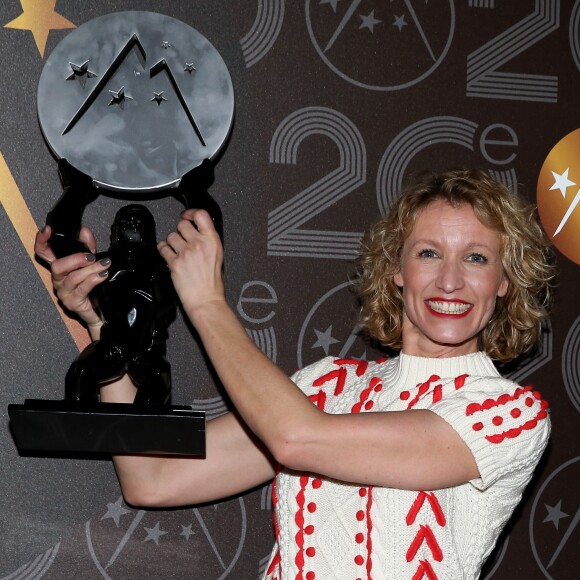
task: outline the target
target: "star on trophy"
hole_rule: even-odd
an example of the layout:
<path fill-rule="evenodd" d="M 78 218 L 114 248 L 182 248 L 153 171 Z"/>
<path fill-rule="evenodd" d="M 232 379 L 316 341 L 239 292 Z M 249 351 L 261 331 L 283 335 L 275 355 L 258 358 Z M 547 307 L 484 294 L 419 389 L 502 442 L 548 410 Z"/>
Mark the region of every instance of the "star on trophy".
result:
<path fill-rule="evenodd" d="M 71 365 L 65 379 L 65 398 L 58 401 L 27 399 L 23 405 L 8 405 L 11 428 L 20 451 L 143 453 L 203 455 L 205 451 L 205 414 L 190 407 L 170 405 L 171 371 L 165 356 L 167 331 L 176 314 L 176 300 L 168 268 L 156 250 L 155 220 L 147 208 L 137 201 L 173 196 L 186 206 L 207 209 L 221 233 L 221 211 L 207 191 L 213 180 L 213 163 L 230 135 L 234 114 L 234 92 L 228 69 L 215 47 L 191 26 L 168 16 L 150 12 L 132 11 L 108 14 L 85 23 L 66 36 L 48 58 L 40 78 L 38 90 L 38 117 L 45 139 L 56 158 L 64 192 L 46 218 L 52 229 L 51 247 L 58 257 L 88 250 L 78 239 L 85 208 L 101 194 L 133 202 L 119 209 L 111 228 L 111 242 L 108 251 L 97 254 L 97 258 L 109 257 L 112 263 L 107 280 L 93 291 L 90 298 L 104 320 L 100 339 L 89 345 Z M 102 403 L 99 399 L 99 387 L 127 374 L 138 389 L 132 404 Z"/>

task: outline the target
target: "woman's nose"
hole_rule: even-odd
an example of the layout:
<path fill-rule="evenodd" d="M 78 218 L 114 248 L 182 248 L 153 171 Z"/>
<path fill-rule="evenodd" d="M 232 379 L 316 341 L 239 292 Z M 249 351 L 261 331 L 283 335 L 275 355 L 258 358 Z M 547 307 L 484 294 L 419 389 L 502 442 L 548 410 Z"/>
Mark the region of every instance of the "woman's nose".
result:
<path fill-rule="evenodd" d="M 464 275 L 462 265 L 454 260 L 448 259 L 443 259 L 441 262 L 436 282 L 437 287 L 447 293 L 451 293 L 464 287 Z"/>

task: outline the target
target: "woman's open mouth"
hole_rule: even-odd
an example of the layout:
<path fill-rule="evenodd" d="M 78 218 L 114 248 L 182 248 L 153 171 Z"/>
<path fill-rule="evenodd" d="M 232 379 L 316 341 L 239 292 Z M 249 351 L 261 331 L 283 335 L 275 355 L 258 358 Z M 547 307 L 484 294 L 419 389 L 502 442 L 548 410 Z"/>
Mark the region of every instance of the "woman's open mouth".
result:
<path fill-rule="evenodd" d="M 429 311 L 436 316 L 459 318 L 467 315 L 473 307 L 473 304 L 458 300 L 447 300 L 436 298 L 424 300 Z"/>

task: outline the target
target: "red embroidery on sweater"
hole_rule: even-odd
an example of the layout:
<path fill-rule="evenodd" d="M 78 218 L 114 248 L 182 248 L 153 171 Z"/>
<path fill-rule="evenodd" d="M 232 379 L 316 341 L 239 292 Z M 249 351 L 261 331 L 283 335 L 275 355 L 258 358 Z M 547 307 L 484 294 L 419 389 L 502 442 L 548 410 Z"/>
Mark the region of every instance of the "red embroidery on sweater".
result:
<path fill-rule="evenodd" d="M 430 550 L 434 559 L 439 562 L 443 560 L 443 554 L 429 525 L 421 525 L 419 530 L 417 533 L 406 554 L 407 562 L 411 562 L 415 557 L 419 549 L 424 542 L 426 543 Z"/>
<path fill-rule="evenodd" d="M 298 568 L 298 573 L 296 576 L 296 580 L 303 580 L 304 562 L 304 521 L 305 490 L 308 483 L 308 476 L 302 475 L 300 478 L 300 490 L 295 498 L 298 506 L 298 510 L 295 515 L 295 522 L 298 527 L 298 531 L 295 536 L 297 551 L 295 558 L 295 562 Z"/>
<path fill-rule="evenodd" d="M 313 381 L 313 387 L 320 387 L 329 381 L 336 380 L 334 392 L 334 396 L 340 395 L 343 391 L 347 375 L 347 370 L 344 368 L 340 368 L 332 371 L 324 375 Z"/>
<path fill-rule="evenodd" d="M 411 525 L 415 522 L 417 515 L 423 506 L 426 500 L 427 500 L 435 517 L 438 524 L 443 527 L 446 525 L 446 519 L 439 502 L 434 492 L 430 492 L 421 491 L 418 494 L 406 517 L 406 521 L 407 525 Z"/>
<path fill-rule="evenodd" d="M 518 437 L 523 431 L 534 429 L 537 425 L 539 421 L 547 417 L 547 413 L 545 410 L 541 410 L 536 416 L 535 418 L 528 421 L 519 427 L 510 429 L 499 434 L 490 435 L 486 435 L 485 438 L 492 443 L 497 444 L 502 443 L 505 439 Z"/>
<path fill-rule="evenodd" d="M 488 410 L 494 407 L 502 406 L 511 401 L 515 401 L 525 394 L 532 390 L 533 386 L 530 385 L 516 388 L 513 395 L 505 394 L 500 395 L 497 399 L 487 399 L 482 403 L 472 403 L 467 406 L 466 411 L 466 415 L 469 416 L 479 412 Z"/>
<path fill-rule="evenodd" d="M 267 576 L 273 573 L 281 561 L 280 552 L 278 549 L 268 569 L 266 574 Z"/>
<path fill-rule="evenodd" d="M 371 509 L 373 501 L 373 486 L 368 486 L 367 503 L 366 511 L 367 525 L 367 555 L 366 568 L 368 580 L 371 580 L 372 560 L 372 539 L 371 539 L 373 524 L 372 526 Z"/>
<path fill-rule="evenodd" d="M 467 379 L 469 375 L 467 374 L 466 374 L 458 376 L 454 380 L 455 391 L 460 389 L 465 385 L 466 379 Z"/>
<path fill-rule="evenodd" d="M 439 384 L 434 388 L 433 393 L 433 403 L 435 403 L 439 402 L 442 398 L 442 390 L 443 388 L 441 384 Z"/>
<path fill-rule="evenodd" d="M 280 534 L 279 523 L 277 517 L 278 494 L 277 487 L 277 478 L 275 478 L 272 486 L 272 490 L 273 522 L 276 541 L 278 548 L 276 553 L 267 571 L 267 575 L 272 574 L 281 561 L 279 546 Z M 280 468 L 278 468 L 279 473 Z"/>
<path fill-rule="evenodd" d="M 317 394 L 313 395 L 311 395 L 308 397 L 319 409 L 323 410 L 325 409 L 326 401 L 327 397 L 325 392 L 321 390 Z"/>
<path fill-rule="evenodd" d="M 416 396 L 408 403 L 407 410 L 412 409 L 428 392 L 433 382 L 440 380 L 440 377 L 436 375 L 432 375 L 427 381 L 421 384 L 417 385 L 418 389 Z"/>
<path fill-rule="evenodd" d="M 438 578 L 429 562 L 422 560 L 419 565 L 418 569 L 412 579 L 413 580 L 422 580 L 426 576 L 428 580 L 438 580 Z"/>
<path fill-rule="evenodd" d="M 377 377 L 373 377 L 370 381 L 368 387 L 362 391 L 359 396 L 359 400 L 351 409 L 351 413 L 359 413 L 369 397 L 373 391 L 376 387 L 382 384 L 381 379 Z"/>
<path fill-rule="evenodd" d="M 335 359 L 334 363 L 341 366 L 346 365 L 355 365 L 356 369 L 355 371 L 357 376 L 362 376 L 366 371 L 368 367 L 368 361 L 364 360 L 354 359 Z"/>
<path fill-rule="evenodd" d="M 407 410 L 412 409 L 421 399 L 425 397 L 431 392 L 433 404 L 439 402 L 443 397 L 443 386 L 440 384 L 436 385 L 431 391 L 431 384 L 440 380 L 440 377 L 436 375 L 432 375 L 427 381 L 421 384 L 417 385 L 418 391 L 414 398 L 407 404 Z M 464 385 L 469 375 L 465 374 L 459 376 L 454 379 L 454 384 L 455 390 L 461 389 Z M 407 400 L 410 396 L 410 391 L 403 391 L 400 395 L 401 400 Z"/>
<path fill-rule="evenodd" d="M 501 443 L 507 439 L 512 439 L 517 437 L 524 431 L 533 429 L 537 426 L 538 422 L 546 418 L 547 414 L 546 408 L 549 406 L 547 401 L 541 399 L 541 395 L 538 391 L 534 391 L 528 396 L 533 387 L 530 385 L 516 388 L 512 395 L 506 394 L 502 394 L 496 399 L 489 398 L 482 403 L 470 403 L 466 408 L 466 416 L 471 416 L 495 408 L 499 408 L 519 400 L 525 396 L 524 403 L 527 407 L 532 407 L 538 400 L 540 408 L 534 417 L 519 425 L 516 425 L 504 431 L 485 435 L 485 439 L 492 443 L 497 444 Z M 494 415 L 490 421 L 491 425 L 498 427 L 506 422 L 511 423 L 520 418 L 522 410 L 516 407 L 506 411 L 506 416 Z M 478 421 L 472 425 L 474 430 L 479 431 L 484 428 L 483 422 Z"/>
<path fill-rule="evenodd" d="M 322 387 L 326 382 L 335 381 L 334 395 L 337 396 L 343 392 L 347 377 L 347 367 L 351 366 L 355 366 L 355 374 L 360 377 L 366 372 L 369 363 L 365 360 L 340 358 L 333 361 L 333 362 L 340 367 L 331 371 L 315 379 L 312 384 L 315 387 Z"/>

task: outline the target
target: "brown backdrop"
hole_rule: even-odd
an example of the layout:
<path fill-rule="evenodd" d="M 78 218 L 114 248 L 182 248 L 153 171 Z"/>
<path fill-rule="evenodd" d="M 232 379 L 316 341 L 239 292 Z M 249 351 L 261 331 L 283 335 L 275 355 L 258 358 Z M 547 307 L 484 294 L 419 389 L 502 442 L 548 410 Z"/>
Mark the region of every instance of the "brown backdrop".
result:
<path fill-rule="evenodd" d="M 61 193 L 56 164 L 41 136 L 36 113 L 36 88 L 46 58 L 68 30 L 100 15 L 121 10 L 159 11 L 194 26 L 218 48 L 231 72 L 236 93 L 236 121 L 231 140 L 217 167 L 212 193 L 224 213 L 228 296 L 257 344 L 289 373 L 325 354 L 374 357 L 376 353 L 356 337 L 347 280 L 360 233 L 388 204 L 414 171 L 468 165 L 483 166 L 533 201 L 540 172 L 553 147 L 579 127 L 580 53 L 580 0 L 393 0 L 243 0 L 162 0 L 4 0 L 0 6 L 0 227 L 2 250 L 0 257 L 0 417 L 0 578 L 204 578 L 256 579 L 265 566 L 273 539 L 269 486 L 217 504 L 167 511 L 136 511 L 123 504 L 110 461 L 19 456 L 10 434 L 6 407 L 27 397 L 57 399 L 63 397 L 63 376 L 87 337 L 55 308 L 43 269 L 30 258 L 34 233 Z M 551 325 L 539 352 L 508 371 L 517 381 L 535 384 L 550 402 L 554 428 L 549 450 L 482 578 L 577 578 L 580 562 L 578 485 L 580 470 L 577 422 L 580 409 L 580 309 L 578 305 L 580 209 L 572 210 L 560 237 L 558 298 Z M 192 403 L 212 416 L 223 412 L 227 404 L 181 318 L 170 329 L 169 356 L 173 369 L 175 403 Z M 575 156 L 558 160 L 567 166 L 570 189 L 540 191 L 563 219 L 580 185 L 580 160 Z M 121 201 L 101 196 L 86 212 L 84 221 L 96 231 L 102 249 L 107 246 L 108 228 Z M 180 209 L 175 201 L 149 202 L 162 236 L 171 230 Z"/>

